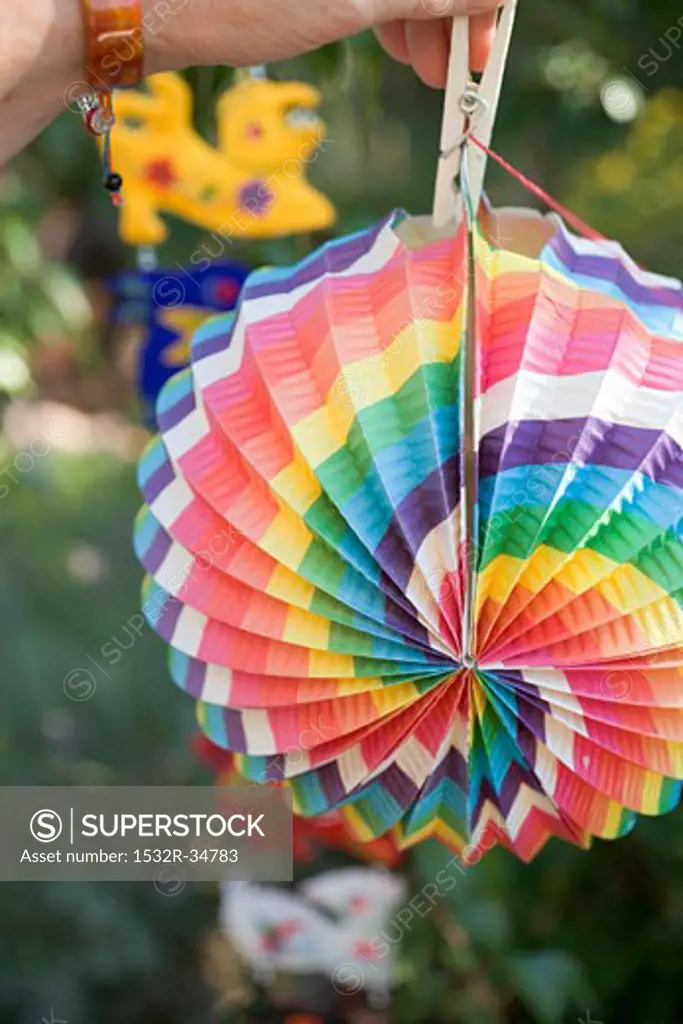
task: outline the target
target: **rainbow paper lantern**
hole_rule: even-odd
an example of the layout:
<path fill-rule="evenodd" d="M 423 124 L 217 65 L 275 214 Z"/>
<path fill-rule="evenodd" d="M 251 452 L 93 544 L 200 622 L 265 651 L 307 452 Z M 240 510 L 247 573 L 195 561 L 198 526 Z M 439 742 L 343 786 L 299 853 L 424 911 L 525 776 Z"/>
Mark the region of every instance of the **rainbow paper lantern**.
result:
<path fill-rule="evenodd" d="M 172 679 L 197 701 L 199 723 L 213 742 L 237 753 L 240 773 L 255 780 L 288 780 L 298 813 L 311 817 L 342 806 L 359 839 L 370 840 L 396 828 L 405 847 L 434 835 L 468 858 L 500 842 L 526 861 L 553 835 L 582 846 L 629 831 L 637 814 L 659 814 L 677 804 L 683 770 L 683 352 L 679 338 L 683 303 L 680 283 L 641 272 L 617 247 L 577 239 L 561 227 L 537 259 L 493 248 L 475 231 L 475 344 L 474 417 L 477 458 L 476 540 L 471 554 L 464 545 L 461 344 L 467 320 L 466 228 L 453 237 L 422 237 L 414 222 L 397 212 L 376 227 L 328 245 L 292 269 L 254 273 L 247 281 L 236 316 L 218 317 L 196 332 L 189 367 L 165 386 L 157 410 L 160 433 L 141 460 L 139 477 L 145 503 L 136 527 L 136 551 L 147 572 L 144 601 L 147 618 L 169 645 Z M 470 554 L 476 568 L 474 664 L 463 665 L 464 592 Z"/>

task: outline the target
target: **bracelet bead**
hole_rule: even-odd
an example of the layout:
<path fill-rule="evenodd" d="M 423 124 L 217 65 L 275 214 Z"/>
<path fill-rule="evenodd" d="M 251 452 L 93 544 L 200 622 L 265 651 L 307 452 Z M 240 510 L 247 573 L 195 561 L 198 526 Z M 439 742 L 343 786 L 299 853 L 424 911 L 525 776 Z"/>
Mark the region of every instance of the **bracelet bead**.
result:
<path fill-rule="evenodd" d="M 108 92 L 113 89 L 138 85 L 143 76 L 144 48 L 142 25 L 142 0 L 81 0 L 84 26 L 86 80 L 89 85 L 99 92 Z"/>

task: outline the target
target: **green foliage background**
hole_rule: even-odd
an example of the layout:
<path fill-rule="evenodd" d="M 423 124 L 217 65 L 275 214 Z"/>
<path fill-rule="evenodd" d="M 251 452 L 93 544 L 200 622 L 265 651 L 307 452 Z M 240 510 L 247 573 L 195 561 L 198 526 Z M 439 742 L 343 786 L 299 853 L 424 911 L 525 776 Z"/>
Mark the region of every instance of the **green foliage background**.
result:
<path fill-rule="evenodd" d="M 87 447 L 71 454 L 52 452 L 9 485 L 0 502 L 0 627 L 3 643 L 4 683 L 0 697 L 0 777 L 3 783 L 182 783 L 203 778 L 187 748 L 193 725 L 191 704 L 167 680 L 162 643 L 147 632 L 98 678 L 96 695 L 81 705 L 66 700 L 61 681 L 113 638 L 126 645 L 125 625 L 138 610 L 140 574 L 130 550 L 130 531 L 138 503 L 132 459 Z M 398 1021 L 444 1024 L 485 1024 L 590 1020 L 634 1024 L 676 1024 L 683 1018 L 683 811 L 661 820 L 641 822 L 632 835 L 614 845 L 599 843 L 590 854 L 553 844 L 528 867 L 497 851 L 462 878 L 437 913 L 414 922 L 402 945 Z M 681 5 L 663 0 L 648 5 L 634 0 L 522 0 L 494 146 L 510 160 L 605 234 L 620 239 L 642 265 L 683 278 L 683 64 L 675 37 Z M 201 977 L 203 944 L 215 925 L 216 895 L 211 888 L 192 888 L 170 901 L 146 886 L 2 886 L 0 890 L 0 1023 L 31 1024 L 54 1011 L 71 1024 L 204 1024 L 220 1016 Z M 98 284 L 129 257 L 116 245 L 111 212 L 101 191 L 96 156 L 76 117 L 67 113 L 0 176 L 0 381 L 5 409 L 43 398 L 45 355 L 74 345 L 79 359 L 73 401 L 92 414 L 107 409 L 133 424 L 135 404 L 124 387 L 105 386 L 117 357 L 102 323 Z M 341 233 L 366 225 L 397 205 L 419 214 L 430 208 L 441 99 L 380 55 L 371 37 L 364 37 L 272 70 L 279 78 L 303 77 L 322 85 L 331 141 L 314 168 L 314 177 L 339 205 Z M 213 96 L 231 80 L 227 68 L 188 72 L 197 96 L 197 123 L 210 138 Z M 614 78 L 628 82 L 640 105 L 637 119 L 621 125 L 605 115 L 600 92 Z M 237 248 L 234 254 L 255 264 L 289 261 L 305 253 L 311 239 Z M 429 843 L 413 854 L 407 869 L 413 894 L 450 858 L 439 846 Z M 489 191 L 496 202 L 531 204 L 518 185 L 493 168 Z M 180 262 L 199 240 L 191 229 L 178 224 L 162 258 Z M 67 256 L 45 241 L 62 215 L 73 230 Z M 3 437 L 0 467 L 13 465 L 12 440 Z"/>

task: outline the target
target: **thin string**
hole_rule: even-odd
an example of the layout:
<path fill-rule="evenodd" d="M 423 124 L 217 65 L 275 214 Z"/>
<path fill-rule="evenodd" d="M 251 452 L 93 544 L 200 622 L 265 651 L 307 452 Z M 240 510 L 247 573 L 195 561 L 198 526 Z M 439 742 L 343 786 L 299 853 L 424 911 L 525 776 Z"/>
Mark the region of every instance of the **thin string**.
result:
<path fill-rule="evenodd" d="M 103 138 L 102 161 L 105 181 L 112 172 L 111 151 L 111 130 L 109 127 L 105 132 Z"/>
<path fill-rule="evenodd" d="M 569 209 L 551 196 L 538 184 L 519 171 L 495 151 L 485 145 L 473 134 L 469 134 L 468 139 L 497 163 L 508 173 L 530 192 L 542 200 L 578 232 L 593 241 L 608 242 L 607 238 L 595 229 L 591 227 Z"/>
<path fill-rule="evenodd" d="M 474 208 L 471 192 L 470 183 L 469 167 L 466 147 L 464 143 L 469 136 L 466 135 L 460 145 L 462 151 L 460 167 L 460 174 L 461 192 L 467 220 L 470 227 L 474 225 L 477 219 L 477 212 Z"/>
<path fill-rule="evenodd" d="M 463 511 L 462 532 L 465 548 L 465 572 L 463 606 L 462 664 L 467 669 L 472 669 L 476 661 L 476 633 L 475 610 L 477 575 L 477 545 L 479 492 L 477 466 L 477 446 L 474 415 L 476 363 L 476 298 L 475 293 L 476 271 L 475 238 L 476 213 L 472 202 L 467 151 L 463 148 L 460 170 L 461 192 L 464 202 L 467 232 L 466 273 L 466 306 L 461 355 L 461 439 L 462 505 Z"/>

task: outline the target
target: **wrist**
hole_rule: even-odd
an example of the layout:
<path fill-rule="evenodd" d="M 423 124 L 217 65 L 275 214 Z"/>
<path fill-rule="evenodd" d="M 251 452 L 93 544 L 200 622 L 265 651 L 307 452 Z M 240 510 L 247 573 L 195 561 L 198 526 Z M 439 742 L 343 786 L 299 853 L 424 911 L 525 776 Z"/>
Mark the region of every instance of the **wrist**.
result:
<path fill-rule="evenodd" d="M 8 0 L 1 0 L 0 23 L 0 99 L 14 97 L 19 90 L 39 93 L 46 99 L 56 97 L 55 88 L 60 87 L 60 99 L 65 91 L 82 83 L 86 77 L 84 20 L 81 0 Z M 190 0 L 142 0 L 142 37 L 138 45 L 144 47 L 144 72 L 150 74 L 182 65 L 181 42 L 170 29 L 174 13 L 189 4 Z M 133 51 L 124 42 L 114 56 L 125 62 Z"/>
<path fill-rule="evenodd" d="M 75 101 L 86 87 L 84 23 L 81 0 L 0 0 L 0 166 L 23 148 L 66 107 L 75 111 Z M 181 67 L 187 63 L 182 38 L 185 27 L 177 15 L 192 0 L 143 0 L 142 42 L 145 48 L 144 70 L 149 73 Z"/>
<path fill-rule="evenodd" d="M 82 28 L 78 0 L 33 0 L 29 4 L 23 0 L 5 0 L 0 11 L 0 98 L 12 99 L 18 92 L 39 86 L 41 82 L 45 82 L 45 91 L 52 88 L 57 81 L 67 81 L 79 68 L 79 57 L 82 52 Z"/>
<path fill-rule="evenodd" d="M 80 14 L 77 0 L 1 0 L 0 5 L 0 166 L 29 141 L 59 113 L 66 86 L 78 76 L 82 42 Z"/>

